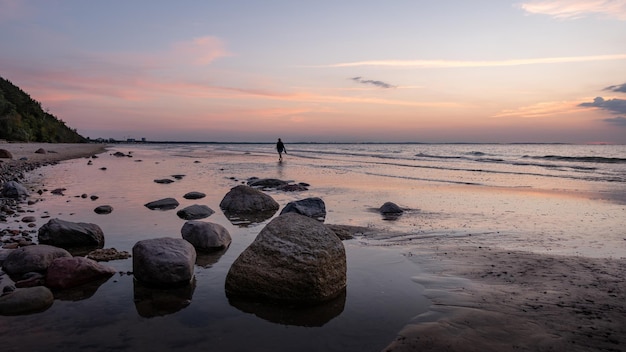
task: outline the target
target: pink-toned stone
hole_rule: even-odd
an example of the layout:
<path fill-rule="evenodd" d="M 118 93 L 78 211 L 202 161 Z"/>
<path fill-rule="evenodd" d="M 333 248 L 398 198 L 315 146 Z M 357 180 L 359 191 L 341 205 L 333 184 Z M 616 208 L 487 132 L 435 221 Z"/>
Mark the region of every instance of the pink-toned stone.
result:
<path fill-rule="evenodd" d="M 68 288 L 78 286 L 98 279 L 112 276 L 116 271 L 112 268 L 101 264 L 93 260 L 82 257 L 74 257 L 70 258 L 58 258 L 54 260 L 48 268 L 46 282 L 46 286 L 53 288 Z"/>

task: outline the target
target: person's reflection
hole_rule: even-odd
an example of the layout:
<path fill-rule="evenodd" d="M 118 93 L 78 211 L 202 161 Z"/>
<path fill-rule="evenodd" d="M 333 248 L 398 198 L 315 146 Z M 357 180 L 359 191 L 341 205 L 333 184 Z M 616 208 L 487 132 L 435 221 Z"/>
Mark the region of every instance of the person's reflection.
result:
<path fill-rule="evenodd" d="M 190 284 L 181 287 L 167 288 L 155 288 L 146 286 L 136 280 L 133 280 L 134 292 L 134 301 L 137 312 L 140 316 L 150 318 L 152 317 L 163 316 L 177 312 L 185 308 L 190 304 L 196 285 L 196 280 L 194 276 Z"/>
<path fill-rule="evenodd" d="M 229 297 L 229 303 L 234 307 L 244 312 L 253 314 L 267 321 L 280 324 L 309 327 L 321 327 L 342 313 L 345 307 L 346 293 L 345 288 L 339 296 L 332 300 L 318 305 L 308 306 L 290 306 L 285 304 L 275 303 L 263 303 L 241 298 Z"/>

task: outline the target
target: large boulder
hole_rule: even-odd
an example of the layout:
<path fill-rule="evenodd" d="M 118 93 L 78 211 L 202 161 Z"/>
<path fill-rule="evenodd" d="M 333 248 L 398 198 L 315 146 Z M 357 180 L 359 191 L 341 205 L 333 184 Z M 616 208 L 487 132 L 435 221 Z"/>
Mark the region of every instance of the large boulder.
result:
<path fill-rule="evenodd" d="M 226 212 L 234 214 L 264 212 L 274 212 L 278 210 L 279 204 L 270 196 L 258 190 L 248 186 L 242 185 L 238 185 L 230 190 L 225 196 L 220 203 L 220 208 Z"/>
<path fill-rule="evenodd" d="M 109 277 L 116 273 L 116 269 L 100 264 L 94 260 L 83 257 L 73 257 L 71 258 L 60 258 L 54 259 L 48 268 L 46 279 L 46 286 L 53 288 L 58 288 L 63 289 L 78 286 L 96 280 Z"/>
<path fill-rule="evenodd" d="M 39 229 L 38 234 L 39 243 L 52 245 L 66 248 L 71 247 L 93 247 L 102 248 L 104 245 L 104 237 L 102 229 L 98 225 L 89 223 L 74 223 L 56 218 L 50 220 Z"/>
<path fill-rule="evenodd" d="M 341 241 L 330 229 L 320 222 L 300 214 L 286 213 L 272 220 L 261 231 L 251 245 L 242 252 L 232 265 L 227 275 L 225 284 L 226 292 L 229 297 L 286 302 L 298 304 L 316 304 L 331 300 L 346 291 L 346 259 L 345 250 Z"/>
<path fill-rule="evenodd" d="M 222 250 L 228 247 L 231 243 L 232 239 L 227 229 L 218 224 L 209 222 L 193 221 L 187 221 L 183 226 L 181 230 L 182 237 L 193 245 L 197 250 L 206 252 Z"/>
<path fill-rule="evenodd" d="M 156 286 L 163 286 L 182 285 L 189 284 L 193 276 L 194 265 L 196 258 L 196 251 L 192 244 L 183 239 L 167 238 L 158 238 L 139 241 L 134 245 L 132 250 L 133 262 L 133 269 L 135 278 L 145 284 Z"/>
<path fill-rule="evenodd" d="M 52 292 L 47 287 L 41 286 L 35 286 L 37 287 L 25 288 L 19 288 L 7 294 L 0 297 L 0 315 L 16 315 L 36 313 L 47 309 L 54 303 L 54 297 Z"/>
<path fill-rule="evenodd" d="M 3 270 L 10 275 L 19 275 L 30 272 L 45 272 L 54 259 L 62 257 L 73 257 L 67 250 L 52 246 L 40 244 L 41 245 L 25 246 L 14 250 L 8 255 L 3 264 Z"/>
<path fill-rule="evenodd" d="M 174 209 L 178 207 L 179 203 L 176 199 L 172 198 L 165 198 L 159 200 L 153 201 L 145 204 L 144 206 L 152 210 L 169 210 Z"/>
<path fill-rule="evenodd" d="M 213 214 L 214 212 L 212 209 L 205 205 L 194 204 L 178 211 L 177 214 L 181 219 L 188 220 L 193 220 L 205 218 Z"/>
<path fill-rule="evenodd" d="M 0 196 L 8 198 L 20 198 L 29 196 L 29 192 L 24 186 L 19 183 L 15 181 L 9 181 L 4 183 L 0 192 Z"/>
<path fill-rule="evenodd" d="M 315 197 L 308 198 L 291 202 L 286 205 L 281 212 L 281 215 L 287 213 L 292 212 L 307 216 L 322 222 L 324 221 L 326 214 L 326 210 L 324 201 L 321 198 Z"/>

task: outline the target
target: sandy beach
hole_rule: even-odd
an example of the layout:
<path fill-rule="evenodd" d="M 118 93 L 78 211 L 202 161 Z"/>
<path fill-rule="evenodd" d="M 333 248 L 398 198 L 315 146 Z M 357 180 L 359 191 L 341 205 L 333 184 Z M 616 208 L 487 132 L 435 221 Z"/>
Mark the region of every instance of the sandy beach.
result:
<path fill-rule="evenodd" d="M 88 143 L 84 144 L 62 143 L 9 143 L 5 142 L 0 144 L 0 149 L 4 149 L 10 152 L 14 158 L 10 159 L 0 159 L 2 162 L 19 161 L 23 158 L 28 159 L 24 161 L 31 163 L 42 162 L 49 162 L 66 160 L 94 155 L 104 151 L 107 145 L 102 144 L 94 144 Z M 47 153 L 34 153 L 41 149 L 45 150 Z"/>
<path fill-rule="evenodd" d="M 489 237 L 466 234 L 457 236 L 423 236 L 409 244 L 401 244 L 401 251 L 406 258 L 420 268 L 420 274 L 412 278 L 413 282 L 424 287 L 424 293 L 432 302 L 429 311 L 414 318 L 400 331 L 395 341 L 390 341 L 384 351 L 623 351 L 626 347 L 626 286 L 624 279 L 626 268 L 626 258 L 592 258 L 580 256 L 543 253 L 497 248 Z M 89 144 L 25 144 L 3 143 L 0 148 L 9 150 L 15 160 L 25 156 L 29 163 L 65 160 L 92 155 L 104 150 L 105 145 Z M 405 233 L 393 234 L 393 222 L 386 229 L 357 221 L 349 223 L 351 231 L 375 246 L 398 246 L 397 242 L 387 240 L 400 238 L 409 234 Z M 47 154 L 34 154 L 39 147 L 47 150 Z M 372 195 L 372 202 L 378 195 Z"/>

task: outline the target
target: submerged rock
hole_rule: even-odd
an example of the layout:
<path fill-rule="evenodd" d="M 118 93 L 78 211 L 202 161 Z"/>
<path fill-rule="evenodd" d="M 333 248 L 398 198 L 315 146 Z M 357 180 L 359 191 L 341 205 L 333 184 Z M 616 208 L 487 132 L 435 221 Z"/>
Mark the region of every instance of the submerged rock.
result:
<path fill-rule="evenodd" d="M 95 213 L 100 214 L 110 214 L 113 210 L 112 206 L 108 205 L 103 205 L 96 207 L 94 210 Z"/>
<path fill-rule="evenodd" d="M 146 207 L 152 210 L 169 210 L 174 209 L 178 207 L 179 203 L 176 199 L 172 198 L 165 198 L 159 200 L 153 201 L 145 204 Z"/>
<path fill-rule="evenodd" d="M 199 199 L 206 197 L 206 194 L 201 192 L 197 192 L 193 191 L 194 192 L 189 192 L 184 195 L 183 198 L 192 200 Z"/>
<path fill-rule="evenodd" d="M 404 212 L 404 210 L 394 203 L 392 202 L 386 202 L 379 208 L 379 212 L 383 214 L 400 214 Z"/>

